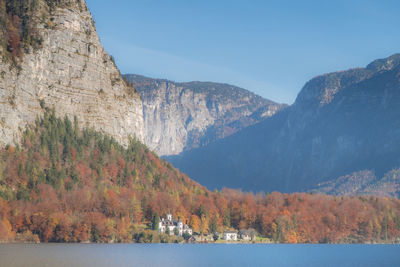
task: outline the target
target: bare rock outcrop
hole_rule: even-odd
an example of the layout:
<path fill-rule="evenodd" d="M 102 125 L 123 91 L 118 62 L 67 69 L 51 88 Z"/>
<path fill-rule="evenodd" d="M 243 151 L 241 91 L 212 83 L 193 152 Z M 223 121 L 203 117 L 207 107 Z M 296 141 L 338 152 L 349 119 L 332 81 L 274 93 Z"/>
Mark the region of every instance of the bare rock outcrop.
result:
<path fill-rule="evenodd" d="M 152 149 L 161 155 L 174 155 L 197 147 L 201 147 L 220 139 L 227 137 L 274 114 L 286 106 L 263 98 L 241 88 L 226 84 L 207 82 L 191 82 L 181 83 L 158 79 L 153 79 L 137 75 L 130 74 L 125 76 L 135 87 L 143 101 L 143 107 L 145 134 L 145 143 Z"/>
<path fill-rule="evenodd" d="M 67 115 L 71 117 L 76 116 L 82 124 L 111 135 L 123 144 L 127 144 L 130 136 L 143 140 L 144 135 L 143 124 L 142 103 L 140 97 L 135 90 L 124 82 L 112 58 L 105 51 L 100 43 L 92 17 L 84 1 L 73 1 L 63 0 L 51 5 L 51 1 L 38 0 L 38 7 L 33 15 L 37 22 L 36 29 L 41 39 L 41 46 L 37 49 L 29 48 L 17 62 L 3 61 L 0 67 L 0 144 L 15 143 L 19 141 L 21 130 L 43 112 L 43 107 L 54 107 L 59 116 Z M 2 56 L 5 51 L 1 49 Z"/>

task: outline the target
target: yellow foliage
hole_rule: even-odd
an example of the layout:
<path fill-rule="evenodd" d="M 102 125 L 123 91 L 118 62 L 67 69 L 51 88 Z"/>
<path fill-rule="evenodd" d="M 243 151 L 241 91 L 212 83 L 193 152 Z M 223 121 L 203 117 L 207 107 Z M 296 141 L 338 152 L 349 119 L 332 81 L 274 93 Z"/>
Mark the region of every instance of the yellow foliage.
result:
<path fill-rule="evenodd" d="M 208 225 L 208 220 L 204 214 L 201 216 L 200 227 L 200 232 L 203 233 L 208 233 L 209 226 Z"/>
<path fill-rule="evenodd" d="M 289 231 L 291 232 L 287 233 L 286 238 L 285 238 L 287 242 L 287 243 L 294 244 L 298 243 L 300 238 L 299 238 L 298 234 L 294 231 Z"/>
<path fill-rule="evenodd" d="M 192 227 L 193 231 L 198 232 L 199 232 L 200 228 L 200 220 L 198 216 L 193 214 L 190 219 L 190 226 Z"/>
<path fill-rule="evenodd" d="M 15 234 L 12 231 L 12 227 L 10 223 L 7 219 L 4 218 L 1 222 L 0 220 L 0 240 L 4 241 L 8 241 L 12 238 L 13 238 Z"/>

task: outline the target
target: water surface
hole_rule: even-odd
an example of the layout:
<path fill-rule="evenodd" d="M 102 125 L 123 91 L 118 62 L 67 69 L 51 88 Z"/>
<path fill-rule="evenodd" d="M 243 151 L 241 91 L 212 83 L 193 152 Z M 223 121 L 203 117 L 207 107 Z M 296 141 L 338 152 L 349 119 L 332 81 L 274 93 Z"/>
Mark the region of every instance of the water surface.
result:
<path fill-rule="evenodd" d="M 277 245 L 255 244 L 251 245 L 229 244 L 112 244 L 0 244 L 0 266 L 129 266 L 305 266 L 309 267 L 318 266 L 338 266 L 342 267 L 351 266 L 400 266 L 400 245 Z"/>

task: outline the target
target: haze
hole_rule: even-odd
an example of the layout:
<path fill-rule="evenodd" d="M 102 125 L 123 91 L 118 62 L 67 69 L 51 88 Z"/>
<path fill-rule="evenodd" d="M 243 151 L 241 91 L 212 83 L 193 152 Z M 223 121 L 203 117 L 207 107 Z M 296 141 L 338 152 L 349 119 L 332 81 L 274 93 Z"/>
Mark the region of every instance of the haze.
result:
<path fill-rule="evenodd" d="M 399 3 L 395 1 L 253 1 L 224 0 L 218 1 L 165 1 L 155 0 L 137 1 L 121 0 L 117 1 L 99 0 L 87 0 L 89 7 L 94 16 L 100 37 L 105 47 L 116 59 L 118 65 L 123 73 L 134 73 L 157 78 L 165 78 L 177 81 L 189 81 L 193 80 L 223 82 L 243 87 L 278 102 L 292 103 L 306 81 L 319 74 L 346 69 L 356 66 L 364 66 L 376 58 L 383 58 L 398 51 L 400 40 L 398 29 L 400 19 L 398 15 Z"/>

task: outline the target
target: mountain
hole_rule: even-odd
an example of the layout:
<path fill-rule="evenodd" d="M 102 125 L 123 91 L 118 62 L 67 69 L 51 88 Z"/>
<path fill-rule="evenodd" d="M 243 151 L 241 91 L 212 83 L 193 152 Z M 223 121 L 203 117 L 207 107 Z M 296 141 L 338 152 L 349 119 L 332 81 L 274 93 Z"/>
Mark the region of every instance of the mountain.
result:
<path fill-rule="evenodd" d="M 144 140 L 143 120 L 141 99 L 129 82 L 123 80 L 111 57 L 101 47 L 89 12 L 83 0 L 0 0 L 1 50 L 0 115 L 0 242 L 183 242 L 183 237 L 158 233 L 156 226 L 159 216 L 171 212 L 191 226 L 195 232 L 202 234 L 222 232 L 228 229 L 254 229 L 263 237 L 276 242 L 294 243 L 341 242 L 399 242 L 400 230 L 400 201 L 396 199 L 368 197 L 337 197 L 314 194 L 254 194 L 228 189 L 212 192 L 186 176 L 146 147 L 138 139 Z M 228 122 L 236 130 L 260 120 L 269 109 L 268 105 L 252 110 L 247 115 Z M 225 107 L 241 114 L 239 104 L 259 103 L 239 99 L 246 95 L 245 90 L 238 95 L 237 106 L 230 104 L 230 97 L 221 99 L 229 103 Z M 284 110 L 269 119 L 275 120 L 288 112 Z M 257 129 L 263 122 L 242 130 Z M 225 97 L 238 91 L 229 89 Z M 201 99 L 197 93 L 193 93 L 194 99 Z M 225 106 L 215 104 L 218 111 Z M 275 131 L 274 124 L 267 131 Z"/>
<path fill-rule="evenodd" d="M 85 125 L 109 134 L 127 146 L 130 135 L 144 140 L 142 105 L 140 97 L 122 78 L 111 57 L 107 54 L 100 43 L 92 17 L 85 2 L 81 0 L 31 0 L 27 1 L 9 0 L 0 0 L 0 54 L 1 58 L 0 71 L 0 144 L 15 144 L 20 140 L 21 132 L 28 123 L 32 123 L 38 115 L 42 115 L 45 107 L 55 106 L 57 113 L 61 116 L 66 114 L 72 119 L 75 115 Z"/>
<path fill-rule="evenodd" d="M 377 178 L 373 171 L 369 170 L 358 171 L 320 184 L 313 190 L 310 192 L 318 193 L 322 193 L 334 195 L 344 195 L 348 196 L 365 195 L 371 195 L 385 197 L 400 197 L 400 169 L 394 169 Z"/>
<path fill-rule="evenodd" d="M 58 119 L 54 110 L 45 109 L 43 117 L 38 118 L 22 132 L 21 143 L 17 146 L 8 145 L 0 148 L 0 241 L 8 240 L 54 242 L 135 242 L 135 233 L 139 234 L 156 213 L 164 214 L 169 210 L 189 221 L 192 210 L 197 209 L 196 202 L 200 203 L 204 200 L 212 201 L 213 194 L 175 169 L 171 164 L 159 158 L 144 145 L 132 138 L 127 147 L 122 146 L 112 137 L 85 127 L 80 127 L 78 120 L 70 121 L 67 116 Z M 164 242 L 171 240 L 164 236 Z"/>
<path fill-rule="evenodd" d="M 160 155 L 172 155 L 194 148 L 203 146 L 228 136 L 273 115 L 285 106 L 263 98 L 244 89 L 232 85 L 207 82 L 192 82 L 180 83 L 159 79 L 153 79 L 137 75 L 129 74 L 124 77 L 131 82 L 140 95 L 143 101 L 143 108 L 145 135 L 145 143 Z"/>
<path fill-rule="evenodd" d="M 357 171 L 370 170 L 378 177 L 383 177 L 385 173 L 400 166 L 400 88 L 400 55 L 396 54 L 387 58 L 374 61 L 365 68 L 361 68 L 321 75 L 308 82 L 300 92 L 294 104 L 260 123 L 244 129 L 236 134 L 205 147 L 183 153 L 168 159 L 176 166 L 196 180 L 210 188 L 235 187 L 256 191 L 271 191 L 276 190 L 287 192 L 312 190 L 319 184 Z"/>
<path fill-rule="evenodd" d="M 157 221 L 168 212 L 188 223 L 195 232 L 203 234 L 221 232 L 230 229 L 253 229 L 269 241 L 285 243 L 322 243 L 399 242 L 400 230 L 400 200 L 395 198 L 357 197 L 337 197 L 315 194 L 285 194 L 277 193 L 256 195 L 228 189 L 218 192 L 212 192 L 182 174 L 169 163 L 160 159 L 144 145 L 132 138 L 127 147 L 122 146 L 112 137 L 84 127 L 80 127 L 78 120 L 70 121 L 67 116 L 58 119 L 54 111 L 46 108 L 43 117 L 37 119 L 23 131 L 19 146 L 8 145 L 0 148 L 0 242 L 84 242 L 109 243 L 122 242 L 150 242 L 154 243 L 183 242 L 185 237 L 158 233 Z"/>

